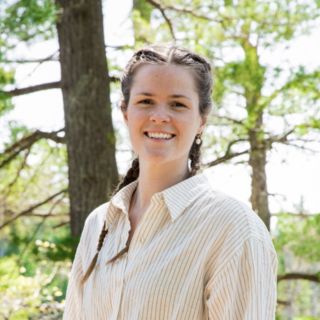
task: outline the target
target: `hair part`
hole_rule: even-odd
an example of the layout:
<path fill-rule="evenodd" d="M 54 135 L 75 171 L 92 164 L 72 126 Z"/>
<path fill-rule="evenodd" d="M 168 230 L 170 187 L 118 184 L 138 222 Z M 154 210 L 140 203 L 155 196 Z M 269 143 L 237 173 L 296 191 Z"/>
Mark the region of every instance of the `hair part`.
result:
<path fill-rule="evenodd" d="M 123 75 L 121 79 L 121 88 L 123 96 L 123 102 L 121 106 L 121 111 L 126 111 L 130 98 L 130 94 L 134 79 L 139 67 L 146 65 L 157 65 L 164 66 L 171 65 L 180 66 L 190 71 L 194 79 L 195 88 L 199 98 L 199 112 L 202 117 L 206 117 L 211 110 L 212 106 L 211 96 L 212 92 L 212 76 L 211 65 L 202 57 L 181 46 L 172 46 L 165 44 L 158 44 L 144 47 L 136 52 L 129 61 L 126 67 Z M 196 175 L 201 167 L 201 150 L 202 140 L 199 145 L 196 142 L 196 136 L 189 152 L 190 165 L 191 169 L 188 178 Z M 139 159 L 138 157 L 133 160 L 132 165 L 118 185 L 112 195 L 113 196 L 123 188 L 139 178 Z M 108 232 L 105 228 L 105 223 L 100 233 L 97 251 L 80 284 L 83 285 L 92 273 L 97 262 L 98 256 L 103 244 L 105 237 Z M 105 264 L 109 264 L 115 261 L 130 249 L 127 246 Z"/>

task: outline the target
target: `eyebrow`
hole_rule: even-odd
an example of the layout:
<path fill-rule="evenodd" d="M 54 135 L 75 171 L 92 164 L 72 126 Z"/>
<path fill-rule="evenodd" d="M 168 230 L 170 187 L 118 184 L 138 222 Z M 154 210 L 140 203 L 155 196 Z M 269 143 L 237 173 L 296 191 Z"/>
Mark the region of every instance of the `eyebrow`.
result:
<path fill-rule="evenodd" d="M 180 94 L 172 94 L 174 95 L 170 95 L 169 98 L 183 98 L 187 99 L 191 101 L 192 100 L 188 97 L 184 95 Z M 150 96 L 150 97 L 154 96 L 154 94 L 147 92 L 139 92 L 141 93 L 137 93 L 136 96 L 141 95 Z"/>

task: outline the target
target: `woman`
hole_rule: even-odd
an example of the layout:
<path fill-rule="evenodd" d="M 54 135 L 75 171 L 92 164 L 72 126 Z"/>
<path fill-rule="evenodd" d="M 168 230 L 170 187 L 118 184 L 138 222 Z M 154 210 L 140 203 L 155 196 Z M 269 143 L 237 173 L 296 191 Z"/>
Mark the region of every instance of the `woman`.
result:
<path fill-rule="evenodd" d="M 131 141 L 138 156 L 115 192 L 110 202 L 102 205 L 92 212 L 87 219 L 73 265 L 68 287 L 64 320 L 78 319 L 107 320 L 112 319 L 151 320 L 179 319 L 184 320 L 207 319 L 246 319 L 255 320 L 274 319 L 276 296 L 276 276 L 277 260 L 273 245 L 265 225 L 253 211 L 239 201 L 212 189 L 204 174 L 195 175 L 200 167 L 200 157 L 201 137 L 211 106 L 212 78 L 210 65 L 201 57 L 184 48 L 161 45 L 155 45 L 140 50 L 134 54 L 127 66 L 121 82 L 124 100 L 121 105 L 124 121 L 128 127 Z"/>

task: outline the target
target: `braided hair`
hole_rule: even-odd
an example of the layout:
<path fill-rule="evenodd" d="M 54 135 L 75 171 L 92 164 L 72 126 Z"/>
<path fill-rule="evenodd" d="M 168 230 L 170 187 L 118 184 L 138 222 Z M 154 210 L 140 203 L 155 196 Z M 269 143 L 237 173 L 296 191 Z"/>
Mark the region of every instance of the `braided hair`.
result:
<path fill-rule="evenodd" d="M 130 97 L 130 93 L 134 78 L 140 66 L 148 64 L 155 65 L 174 65 L 183 67 L 191 71 L 194 78 L 195 87 L 199 97 L 199 111 L 201 116 L 207 116 L 211 110 L 212 106 L 211 96 L 212 92 L 212 73 L 210 64 L 202 57 L 181 46 L 172 46 L 165 44 L 158 44 L 145 47 L 137 51 L 128 62 L 121 80 L 121 88 L 124 99 L 121 108 L 123 112 L 127 109 Z M 195 176 L 201 167 L 201 150 L 202 140 L 198 145 L 196 142 L 196 136 L 189 152 L 190 168 L 189 177 Z M 132 182 L 138 179 L 139 175 L 139 158 L 134 158 L 132 165 L 118 185 L 112 195 L 113 196 L 123 188 Z M 98 255 L 103 245 L 104 239 L 108 232 L 104 223 L 100 234 L 97 248 L 97 252 L 89 266 L 80 284 L 83 285 L 89 277 L 97 263 Z M 129 247 L 127 246 L 117 254 L 117 255 L 107 262 L 107 264 L 112 263 L 128 251 Z"/>

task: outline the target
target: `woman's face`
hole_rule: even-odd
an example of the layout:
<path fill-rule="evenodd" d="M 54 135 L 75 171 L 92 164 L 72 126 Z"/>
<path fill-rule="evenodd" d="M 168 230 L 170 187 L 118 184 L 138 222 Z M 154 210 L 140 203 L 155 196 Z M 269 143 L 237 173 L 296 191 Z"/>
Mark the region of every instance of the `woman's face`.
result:
<path fill-rule="evenodd" d="M 126 111 L 123 112 L 125 122 L 129 129 L 130 139 L 135 150 L 138 154 L 140 159 L 153 163 L 168 163 L 174 161 L 187 161 L 191 146 L 194 141 L 196 134 L 201 133 L 206 122 L 206 118 L 200 116 L 199 109 L 199 98 L 195 88 L 193 76 L 190 71 L 178 66 L 171 65 L 167 66 L 149 65 L 144 65 L 139 68 L 134 78 L 134 82 L 131 89 L 129 102 Z"/>

